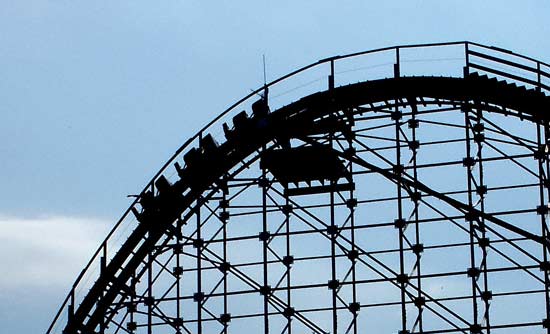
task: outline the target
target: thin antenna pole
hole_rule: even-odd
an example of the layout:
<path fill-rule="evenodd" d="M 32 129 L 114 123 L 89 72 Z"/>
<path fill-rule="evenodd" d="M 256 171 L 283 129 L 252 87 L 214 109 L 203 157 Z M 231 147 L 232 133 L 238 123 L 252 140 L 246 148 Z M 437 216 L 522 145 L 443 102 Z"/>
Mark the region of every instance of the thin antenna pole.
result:
<path fill-rule="evenodd" d="M 263 71 L 264 87 L 265 87 L 267 83 L 266 74 L 266 59 L 265 54 L 262 55 L 263 61 Z"/>
<path fill-rule="evenodd" d="M 264 94 L 263 98 L 267 101 L 268 97 L 267 76 L 266 75 L 266 59 L 265 54 L 262 55 L 263 63 L 263 69 L 264 87 Z"/>

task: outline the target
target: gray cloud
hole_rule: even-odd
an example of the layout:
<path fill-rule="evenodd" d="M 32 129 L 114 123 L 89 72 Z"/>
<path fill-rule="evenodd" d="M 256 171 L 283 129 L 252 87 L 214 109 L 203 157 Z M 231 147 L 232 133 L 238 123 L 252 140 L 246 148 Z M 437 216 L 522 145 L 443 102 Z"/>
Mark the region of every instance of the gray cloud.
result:
<path fill-rule="evenodd" d="M 68 287 L 86 263 L 106 234 L 112 222 L 89 218 L 56 216 L 28 218 L 0 216 L 0 261 L 4 268 L 3 273 L 0 277 L 0 286 L 4 289 L 13 289 L 23 287 L 63 286 Z"/>

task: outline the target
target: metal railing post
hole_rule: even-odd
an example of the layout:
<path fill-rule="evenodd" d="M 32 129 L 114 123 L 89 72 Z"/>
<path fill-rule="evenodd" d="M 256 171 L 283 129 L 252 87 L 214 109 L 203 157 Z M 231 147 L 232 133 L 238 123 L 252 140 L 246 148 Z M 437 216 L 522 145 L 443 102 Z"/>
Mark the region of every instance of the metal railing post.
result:
<path fill-rule="evenodd" d="M 74 286 L 71 290 L 70 295 L 70 301 L 68 307 L 68 322 L 72 321 L 74 315 L 75 297 L 75 291 Z"/>
<path fill-rule="evenodd" d="M 464 48 L 465 64 L 463 72 L 463 77 L 466 78 L 469 74 L 470 67 L 469 50 L 469 43 L 467 42 L 464 43 Z"/>
<path fill-rule="evenodd" d="M 395 59 L 396 63 L 394 65 L 394 77 L 396 78 L 400 77 L 400 49 L 401 48 L 397 47 L 395 49 Z"/>
<path fill-rule="evenodd" d="M 538 61 L 536 62 L 537 66 L 537 80 L 538 86 L 537 84 L 536 90 L 539 92 L 541 92 L 541 83 L 542 85 L 541 78 L 541 65 L 540 61 Z"/>
<path fill-rule="evenodd" d="M 334 62 L 333 58 L 330 62 L 330 66 L 329 83 L 329 90 L 333 89 L 335 86 L 335 79 L 334 75 L 335 73 L 334 66 Z"/>

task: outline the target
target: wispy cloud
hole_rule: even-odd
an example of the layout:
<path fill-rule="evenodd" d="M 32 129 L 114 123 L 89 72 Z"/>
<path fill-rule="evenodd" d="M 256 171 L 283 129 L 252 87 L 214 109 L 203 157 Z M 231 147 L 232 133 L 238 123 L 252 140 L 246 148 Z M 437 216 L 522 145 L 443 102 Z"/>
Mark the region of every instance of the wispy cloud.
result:
<path fill-rule="evenodd" d="M 61 286 L 68 287 L 89 259 L 104 237 L 113 222 L 96 219 L 75 217 L 53 216 L 30 218 L 0 216 L 0 263 L 3 268 L 0 278 L 0 285 L 3 289 L 27 287 L 50 287 Z"/>

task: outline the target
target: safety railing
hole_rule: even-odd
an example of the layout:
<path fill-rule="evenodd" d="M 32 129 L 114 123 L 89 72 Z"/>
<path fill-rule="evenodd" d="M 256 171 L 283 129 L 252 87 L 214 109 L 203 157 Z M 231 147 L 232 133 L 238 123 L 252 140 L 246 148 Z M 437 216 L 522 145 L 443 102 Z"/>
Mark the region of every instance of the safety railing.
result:
<path fill-rule="evenodd" d="M 275 110 L 302 97 L 331 88 L 358 82 L 403 76 L 439 76 L 462 77 L 466 74 L 476 72 L 538 90 L 548 95 L 550 91 L 550 65 L 532 58 L 499 48 L 471 42 L 461 42 L 439 43 L 395 46 L 331 57 L 302 67 L 258 88 L 233 104 L 211 121 L 182 145 L 145 186 L 141 194 L 149 190 L 155 191 L 154 185 L 159 176 L 164 175 L 169 181 L 175 181 L 178 173 L 171 166 L 178 160 L 181 164 L 183 154 L 192 147 L 198 147 L 201 140 L 206 134 L 210 134 L 220 142 L 224 141 L 222 127 L 223 122 L 230 125 L 232 116 L 242 110 L 251 111 L 251 104 L 257 100 L 259 95 L 269 93 L 268 99 L 271 110 Z M 60 333 L 90 288 L 122 244 L 130 235 L 138 223 L 131 211 L 139 202 L 138 195 L 114 226 L 75 281 L 48 329 L 47 334 Z"/>

